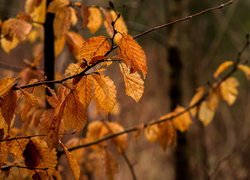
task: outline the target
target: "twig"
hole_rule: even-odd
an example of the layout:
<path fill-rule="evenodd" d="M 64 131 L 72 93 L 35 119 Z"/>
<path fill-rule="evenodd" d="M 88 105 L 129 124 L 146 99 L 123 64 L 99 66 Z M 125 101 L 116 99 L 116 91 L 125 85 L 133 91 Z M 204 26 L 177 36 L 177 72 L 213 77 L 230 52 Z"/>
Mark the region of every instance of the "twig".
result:
<path fill-rule="evenodd" d="M 128 157 L 125 151 L 124 152 L 123 150 L 122 155 L 125 161 L 128 166 L 131 173 L 132 177 L 133 180 L 137 180 L 137 179 L 133 166 Z"/>
<path fill-rule="evenodd" d="M 0 169 L 0 170 L 5 171 L 6 171 L 13 167 L 25 169 L 36 170 L 44 170 L 44 171 L 48 170 L 47 166 L 46 168 L 32 167 L 23 166 L 17 165 L 3 165 L 5 166 L 1 166 Z"/>
<path fill-rule="evenodd" d="M 21 68 L 17 67 L 6 64 L 2 62 L 0 62 L 0 68 L 12 71 L 17 72 L 19 72 L 23 69 Z"/>
<path fill-rule="evenodd" d="M 36 137 L 43 137 L 48 135 L 31 135 L 29 136 L 22 136 L 10 138 L 2 139 L 0 141 L 1 142 L 11 141 L 21 139 L 30 139 Z"/>

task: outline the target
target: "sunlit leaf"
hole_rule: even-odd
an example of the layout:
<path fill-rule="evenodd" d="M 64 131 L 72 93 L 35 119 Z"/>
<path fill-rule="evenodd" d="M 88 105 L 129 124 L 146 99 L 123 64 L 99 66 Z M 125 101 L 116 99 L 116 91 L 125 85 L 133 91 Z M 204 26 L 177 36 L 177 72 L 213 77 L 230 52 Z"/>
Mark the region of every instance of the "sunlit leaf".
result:
<path fill-rule="evenodd" d="M 94 33 L 99 30 L 101 26 L 103 21 L 101 13 L 99 9 L 100 8 L 94 7 L 89 7 L 88 10 L 89 11 L 88 22 L 87 26 L 91 33 Z"/>
<path fill-rule="evenodd" d="M 239 68 L 246 76 L 249 81 L 250 77 L 250 67 L 246 65 L 239 64 L 238 66 L 238 70 Z"/>
<path fill-rule="evenodd" d="M 214 73 L 214 77 L 217 78 L 218 78 L 220 74 L 226 70 L 235 63 L 232 62 L 234 61 L 226 61 L 222 63 L 217 69 Z"/>
<path fill-rule="evenodd" d="M 11 90 L 12 87 L 14 86 L 15 80 L 14 78 L 3 78 L 5 79 L 0 79 L 0 97 L 2 96 Z"/>
<path fill-rule="evenodd" d="M 69 8 L 68 7 L 64 7 L 59 9 L 56 11 L 54 22 L 54 33 L 57 38 L 59 38 L 66 34 L 70 27 L 71 23 L 71 12 Z"/>
<path fill-rule="evenodd" d="M 234 102 L 235 102 L 238 95 L 238 91 L 237 86 L 238 88 L 239 84 L 238 80 L 232 77 L 229 78 L 221 83 L 220 88 L 220 93 L 223 99 L 230 105 L 234 104 Z"/>
<path fill-rule="evenodd" d="M 175 115 L 177 115 L 179 116 L 175 117 L 173 120 L 173 124 L 175 128 L 182 132 L 187 131 L 192 123 L 192 120 L 188 111 L 184 113 L 185 109 L 184 107 L 178 106 L 174 111 Z M 182 113 L 184 114 L 179 115 L 177 114 L 179 114 Z"/>
<path fill-rule="evenodd" d="M 66 42 L 69 47 L 70 51 L 72 52 L 76 59 L 80 59 L 80 55 L 82 44 L 83 46 L 84 41 L 83 37 L 79 34 L 75 32 L 71 31 L 70 31 L 66 33 Z"/>
<path fill-rule="evenodd" d="M 201 99 L 203 96 L 205 92 L 205 87 L 202 86 L 202 87 L 197 88 L 196 93 L 192 98 L 189 104 L 190 107 L 196 105 L 196 103 L 198 103 Z M 195 107 L 193 107 L 190 111 L 193 116 L 196 116 L 198 110 L 197 106 Z"/>

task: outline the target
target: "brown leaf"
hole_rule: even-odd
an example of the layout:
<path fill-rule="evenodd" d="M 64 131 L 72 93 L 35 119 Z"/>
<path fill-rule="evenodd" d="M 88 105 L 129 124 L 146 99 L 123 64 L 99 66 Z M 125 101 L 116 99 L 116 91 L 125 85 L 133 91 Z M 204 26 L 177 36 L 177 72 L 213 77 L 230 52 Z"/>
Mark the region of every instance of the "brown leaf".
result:
<path fill-rule="evenodd" d="M 197 88 L 196 93 L 192 98 L 189 104 L 190 107 L 195 105 L 196 103 L 200 101 L 203 96 L 205 92 L 205 87 L 201 86 L 202 87 Z M 198 110 L 197 106 L 195 107 L 193 107 L 190 111 L 193 116 L 196 116 Z"/>
<path fill-rule="evenodd" d="M 123 62 L 130 68 L 131 68 L 131 72 L 138 71 L 142 72 L 142 73 L 145 79 L 147 72 L 146 57 L 145 53 L 141 47 L 133 38 L 133 37 L 127 34 L 123 34 L 121 39 L 118 44 L 119 48 L 119 53 L 121 57 Z"/>
<path fill-rule="evenodd" d="M 40 155 L 36 147 L 32 141 L 31 139 L 27 144 L 23 152 L 24 162 L 25 160 L 25 165 L 28 167 L 33 167 L 33 168 L 37 166 L 40 162 Z"/>
<path fill-rule="evenodd" d="M 234 61 L 226 61 L 222 63 L 217 69 L 214 73 L 214 77 L 217 78 L 218 78 L 220 74 L 226 70 L 235 63 L 232 62 Z"/>
<path fill-rule="evenodd" d="M 62 52 L 64 48 L 65 44 L 65 36 L 61 36 L 61 37 L 55 39 L 54 43 L 55 55 L 56 57 L 60 55 Z"/>
<path fill-rule="evenodd" d="M 48 7 L 48 12 L 55 13 L 58 11 L 60 11 L 60 9 L 66 7 L 70 4 L 70 0 L 54 0 L 52 1 L 51 1 Z"/>
<path fill-rule="evenodd" d="M 59 38 L 65 35 L 68 31 L 70 27 L 71 23 L 71 12 L 69 8 L 68 7 L 64 7 L 59 9 L 56 11 L 54 22 L 54 31 L 55 29 L 54 33 L 57 38 Z"/>
<path fill-rule="evenodd" d="M 14 85 L 15 79 L 13 78 L 3 78 L 5 79 L 0 79 L 0 97 L 2 96 L 11 90 Z"/>
<path fill-rule="evenodd" d="M 173 119 L 173 124 L 175 128 L 182 132 L 187 131 L 192 123 L 192 120 L 188 111 L 184 113 Z M 174 113 L 175 115 L 181 113 L 185 111 L 185 108 L 180 106 L 178 106 L 174 111 Z"/>
<path fill-rule="evenodd" d="M 90 62 L 93 57 L 98 56 L 105 56 L 105 55 L 111 48 L 111 46 L 106 37 L 102 36 L 97 36 L 95 37 L 89 38 L 88 40 L 84 42 L 82 48 L 81 46 L 81 50 L 80 61 L 85 60 L 89 62 Z"/>
<path fill-rule="evenodd" d="M 142 96 L 144 92 L 144 82 L 141 78 L 138 72 L 130 73 L 129 70 L 125 64 L 120 64 L 120 69 L 123 75 L 125 84 L 125 91 L 127 95 L 131 97 L 137 102 L 139 101 Z"/>
<path fill-rule="evenodd" d="M 78 180 L 80 177 L 80 169 L 79 165 L 76 160 L 73 156 L 64 145 L 60 142 L 60 144 L 64 150 L 66 156 L 72 172 L 76 180 Z"/>
<path fill-rule="evenodd" d="M 113 109 L 116 103 L 116 87 L 111 79 L 107 76 L 101 75 L 102 74 L 93 76 L 94 78 L 94 89 L 95 87 L 94 93 L 94 97 L 96 101 L 97 105 L 99 109 L 105 112 L 111 112 Z"/>

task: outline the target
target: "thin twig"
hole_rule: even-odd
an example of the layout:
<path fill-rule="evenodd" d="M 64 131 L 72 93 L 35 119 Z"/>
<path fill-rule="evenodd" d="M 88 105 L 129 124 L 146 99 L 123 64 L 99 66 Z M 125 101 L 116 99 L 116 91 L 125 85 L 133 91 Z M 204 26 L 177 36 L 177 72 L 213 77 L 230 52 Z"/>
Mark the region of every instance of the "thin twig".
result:
<path fill-rule="evenodd" d="M 133 180 L 137 180 L 137 178 L 134 170 L 133 165 L 130 161 L 125 151 L 124 152 L 123 150 L 122 155 L 125 161 L 128 166 L 129 169 L 132 176 L 132 178 Z"/>
<path fill-rule="evenodd" d="M 44 170 L 45 171 L 49 169 L 47 167 L 43 168 L 35 167 L 31 167 L 16 165 L 3 165 L 5 166 L 1 166 L 0 169 L 0 170 L 5 171 L 6 171 L 13 167 L 25 169 L 36 170 Z"/>

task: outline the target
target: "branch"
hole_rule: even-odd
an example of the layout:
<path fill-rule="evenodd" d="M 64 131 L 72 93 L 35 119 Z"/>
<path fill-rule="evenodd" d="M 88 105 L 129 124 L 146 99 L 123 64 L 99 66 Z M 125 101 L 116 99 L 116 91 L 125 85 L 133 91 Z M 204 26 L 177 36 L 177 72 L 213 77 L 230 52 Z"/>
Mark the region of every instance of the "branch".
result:
<path fill-rule="evenodd" d="M 95 141 L 80 145 L 68 149 L 69 151 L 73 151 L 82 148 L 84 148 L 95 145 L 107 140 L 112 139 L 116 137 L 121 135 L 126 134 L 140 130 L 141 130 L 141 127 L 146 128 L 153 125 L 158 124 L 171 120 L 180 116 L 188 112 L 192 109 L 198 106 L 209 96 L 209 92 L 206 92 L 196 103 L 191 106 L 188 107 L 184 110 L 174 115 L 167 118 L 162 119 L 148 123 L 143 124 L 143 126 L 139 126 L 133 127 L 126 129 L 123 131 L 105 136 Z M 249 34 L 247 34 L 246 37 L 246 42 L 242 49 L 238 52 L 235 63 L 234 62 L 233 68 L 218 81 L 217 80 L 217 84 L 215 87 L 211 87 L 212 90 L 214 91 L 220 87 L 221 83 L 233 75 L 237 70 L 238 65 L 240 62 L 241 57 L 242 55 L 249 46 L 250 44 Z M 59 151 L 58 153 L 58 157 L 60 157 L 63 153 L 64 155 L 64 151 Z"/>
<path fill-rule="evenodd" d="M 47 168 L 41 168 L 31 167 L 16 165 L 3 165 L 5 166 L 1 166 L 0 169 L 2 171 L 6 171 L 13 167 L 25 169 L 36 170 L 44 170 L 45 171 L 49 169 Z"/>
<path fill-rule="evenodd" d="M 0 139 L 0 142 L 13 141 L 13 140 L 24 139 L 28 139 L 36 137 L 44 137 L 48 135 L 31 135 L 29 136 L 22 136 L 10 138 L 2 139 Z"/>

